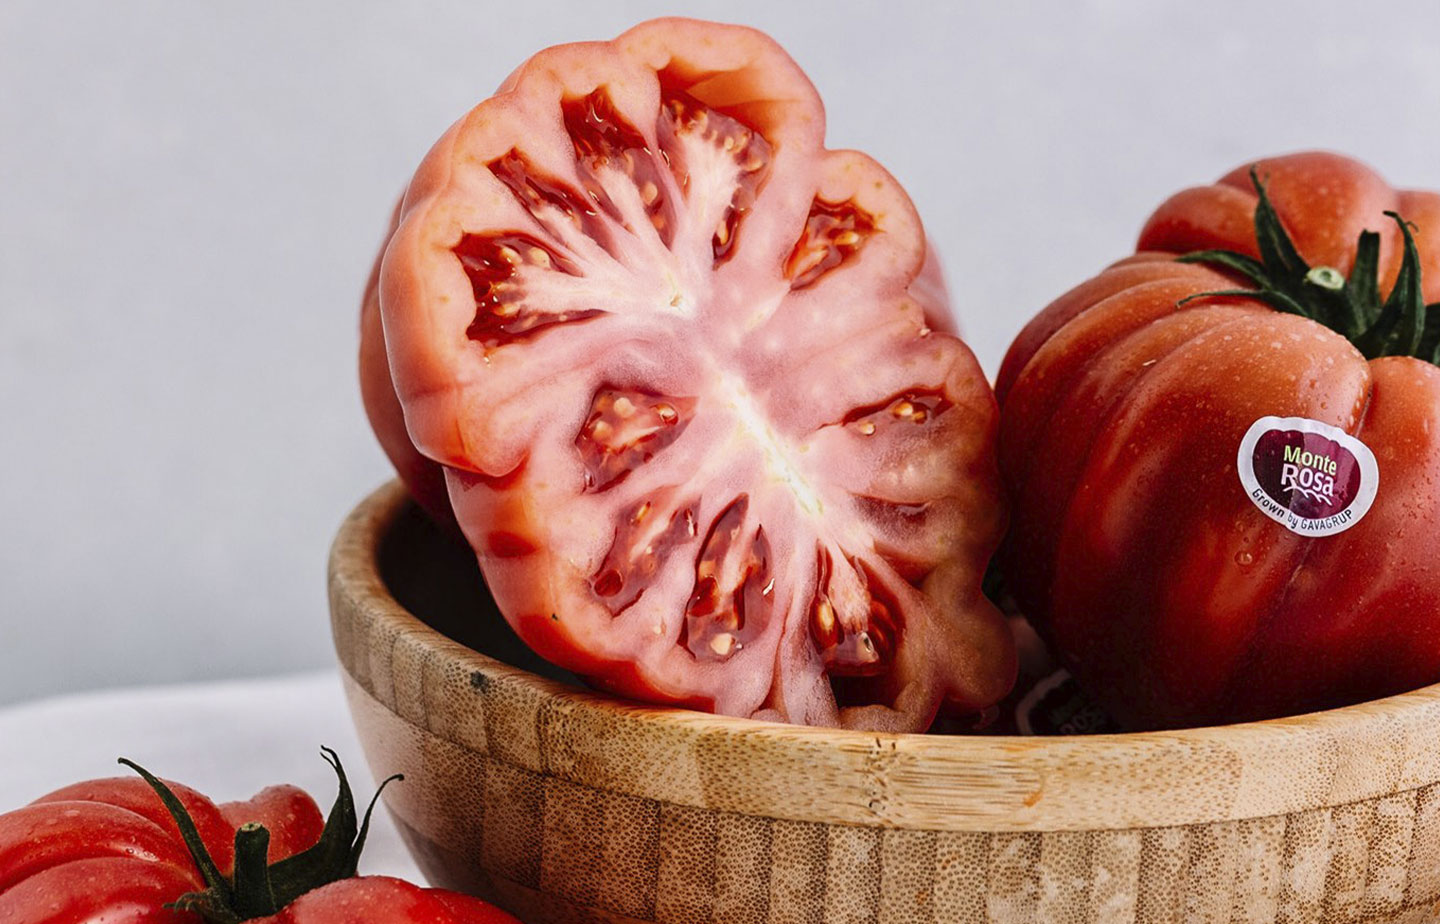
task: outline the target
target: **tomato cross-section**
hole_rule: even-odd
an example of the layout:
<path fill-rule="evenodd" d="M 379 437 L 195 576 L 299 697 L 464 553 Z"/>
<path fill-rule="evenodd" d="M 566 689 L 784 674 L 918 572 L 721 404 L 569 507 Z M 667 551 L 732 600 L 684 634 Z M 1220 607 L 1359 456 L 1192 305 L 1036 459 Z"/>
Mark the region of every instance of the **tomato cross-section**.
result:
<path fill-rule="evenodd" d="M 537 54 L 439 141 L 413 178 L 384 256 L 377 292 L 386 350 L 368 349 L 367 388 L 392 371 L 407 434 L 391 408 L 371 414 L 393 457 L 414 448 L 443 467 L 451 507 L 506 618 L 537 652 L 600 687 L 641 699 L 798 723 L 923 730 L 943 703 L 980 710 L 1007 692 L 1015 663 L 1007 629 L 978 586 L 1003 522 L 994 457 L 996 406 L 983 374 L 953 329 L 919 218 L 898 183 L 866 155 L 823 148 L 824 110 L 808 79 L 774 42 L 753 30 L 677 19 L 641 24 L 612 42 L 560 46 Z"/>

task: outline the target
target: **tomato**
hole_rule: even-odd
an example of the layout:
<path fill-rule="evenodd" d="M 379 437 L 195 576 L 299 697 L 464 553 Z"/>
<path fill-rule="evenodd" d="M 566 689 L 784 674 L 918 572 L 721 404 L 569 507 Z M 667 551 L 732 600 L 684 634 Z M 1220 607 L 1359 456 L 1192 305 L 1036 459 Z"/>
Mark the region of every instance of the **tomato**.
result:
<path fill-rule="evenodd" d="M 644 700 L 799 723 L 905 730 L 925 729 L 942 703 L 977 710 L 1004 695 L 1014 676 L 1013 644 L 998 613 L 980 593 L 980 577 L 1004 521 L 992 447 L 997 424 L 993 394 L 948 315 L 947 297 L 914 208 L 896 181 L 866 155 L 823 148 L 824 111 L 812 84 L 777 44 L 756 30 L 677 19 L 646 22 L 610 42 L 565 45 L 537 53 L 438 142 L 412 180 L 382 262 L 379 302 L 389 366 L 408 434 L 422 456 L 443 465 L 450 501 L 502 612 L 532 649 L 601 688 Z M 398 424 L 380 422 L 381 440 L 399 444 Z"/>
<path fill-rule="evenodd" d="M 459 531 L 450 505 L 442 467 L 419 453 L 411 441 L 405 427 L 403 412 L 392 381 L 386 354 L 379 304 L 379 277 L 381 262 L 378 255 L 362 296 L 359 368 L 362 399 L 369 420 L 383 450 L 417 503 L 439 524 L 451 533 L 458 535 Z M 386 238 L 394 233 L 399 215 L 398 205 Z"/>
<path fill-rule="evenodd" d="M 162 781 L 127 761 L 143 777 L 94 780 L 63 788 L 25 807 L 0 815 L 0 924 L 141 924 L 259 921 L 265 924 L 336 924 L 375 920 L 396 924 L 515 924 L 515 919 L 480 900 L 440 890 L 425 889 L 388 877 L 356 877 L 355 865 L 368 830 L 370 810 L 358 826 L 353 798 L 337 757 L 326 751 L 340 781 L 340 792 L 329 818 L 323 821 L 318 808 L 306 793 L 292 786 L 271 786 L 248 801 L 217 805 L 188 787 Z"/>
<path fill-rule="evenodd" d="M 1219 723 L 1296 713 L 1388 695 L 1440 680 L 1440 371 L 1435 364 L 1440 324 L 1440 194 L 1394 190 L 1365 165 L 1334 154 L 1306 153 L 1266 160 L 1164 202 L 1143 229 L 1137 253 L 1057 299 L 1028 325 L 1009 350 L 996 385 L 1002 406 L 1001 467 L 1013 504 L 1013 525 L 1001 556 L 1009 589 L 1090 693 L 1131 728 Z"/>
<path fill-rule="evenodd" d="M 520 924 L 512 916 L 481 900 L 445 890 L 423 888 L 396 878 L 372 876 L 339 881 L 307 893 L 273 916 L 253 920 L 258 924 L 399 924 Z"/>
<path fill-rule="evenodd" d="M 162 905 L 204 887 L 204 881 L 188 851 L 176 823 L 148 783 L 137 777 L 91 780 L 60 789 L 22 808 L 0 815 L 0 923 L 9 924 L 100 920 L 132 921 L 195 921 L 194 916 L 167 912 Z M 269 787 L 248 801 L 217 805 L 189 787 L 167 783 L 190 817 L 223 876 L 233 875 L 233 845 L 238 825 L 260 820 L 271 830 L 268 859 L 278 861 L 311 847 L 319 840 L 323 823 L 318 807 L 302 790 L 288 786 Z"/>

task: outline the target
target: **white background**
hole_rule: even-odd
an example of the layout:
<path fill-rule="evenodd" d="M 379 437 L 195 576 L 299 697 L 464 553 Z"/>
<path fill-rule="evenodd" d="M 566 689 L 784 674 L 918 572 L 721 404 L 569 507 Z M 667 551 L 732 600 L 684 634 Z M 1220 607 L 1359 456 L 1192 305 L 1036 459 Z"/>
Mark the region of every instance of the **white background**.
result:
<path fill-rule="evenodd" d="M 830 144 L 872 152 L 911 190 L 944 257 L 961 320 L 990 372 L 1025 319 L 1057 294 L 1126 252 L 1148 211 L 1174 189 L 1208 180 L 1254 157 L 1308 147 L 1340 148 L 1372 163 L 1397 183 L 1440 188 L 1440 3 L 1065 3 L 619 2 L 245 3 L 4 0 L 0 5 L 0 703 L 100 686 L 281 672 L 329 663 L 323 580 L 327 542 L 349 505 L 388 474 L 363 418 L 355 379 L 356 301 L 393 199 L 432 140 L 533 50 L 561 41 L 609 37 L 648 16 L 677 12 L 760 25 L 790 49 L 828 100 Z"/>

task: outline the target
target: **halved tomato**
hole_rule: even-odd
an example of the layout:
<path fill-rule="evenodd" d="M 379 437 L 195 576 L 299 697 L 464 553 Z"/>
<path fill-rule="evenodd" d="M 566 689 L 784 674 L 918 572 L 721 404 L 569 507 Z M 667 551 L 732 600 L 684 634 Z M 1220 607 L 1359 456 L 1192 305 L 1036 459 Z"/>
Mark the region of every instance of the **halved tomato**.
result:
<path fill-rule="evenodd" d="M 535 651 L 602 688 L 650 701 L 802 723 L 913 730 L 927 727 L 944 700 L 969 711 L 995 702 L 1013 682 L 1014 648 L 1001 617 L 980 593 L 980 578 L 1004 522 L 994 452 L 997 406 L 973 355 L 957 337 L 917 213 L 896 181 L 865 154 L 823 148 L 824 110 L 808 78 L 772 39 L 746 28 L 667 18 L 640 25 L 611 42 L 565 45 L 537 53 L 438 142 L 411 182 L 381 268 L 379 306 L 388 358 L 408 434 L 377 418 L 381 440 L 442 464 L 451 504 L 502 612 Z"/>
<path fill-rule="evenodd" d="M 374 262 L 362 298 L 359 362 L 361 393 L 367 416 L 383 450 L 414 499 L 439 524 L 456 537 L 459 532 L 449 500 L 442 466 L 421 454 L 411 441 L 406 429 L 403 410 L 396 394 L 389 367 L 379 305 L 379 278 L 384 247 Z M 386 235 L 386 241 L 393 234 L 398 223 L 400 211 L 398 204 Z"/>

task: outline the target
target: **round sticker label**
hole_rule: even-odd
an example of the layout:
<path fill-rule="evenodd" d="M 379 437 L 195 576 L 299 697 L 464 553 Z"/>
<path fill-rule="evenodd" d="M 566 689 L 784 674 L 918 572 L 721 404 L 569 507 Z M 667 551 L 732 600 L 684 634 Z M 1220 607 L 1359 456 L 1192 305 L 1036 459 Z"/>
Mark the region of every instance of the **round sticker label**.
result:
<path fill-rule="evenodd" d="M 1360 440 L 1331 425 L 1307 418 L 1266 416 L 1255 421 L 1242 439 L 1237 456 L 1237 471 L 1248 497 L 1263 513 L 1299 535 L 1319 537 L 1339 533 L 1356 524 L 1368 512 L 1376 496 L 1379 482 L 1378 466 L 1371 450 Z"/>

